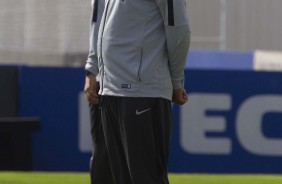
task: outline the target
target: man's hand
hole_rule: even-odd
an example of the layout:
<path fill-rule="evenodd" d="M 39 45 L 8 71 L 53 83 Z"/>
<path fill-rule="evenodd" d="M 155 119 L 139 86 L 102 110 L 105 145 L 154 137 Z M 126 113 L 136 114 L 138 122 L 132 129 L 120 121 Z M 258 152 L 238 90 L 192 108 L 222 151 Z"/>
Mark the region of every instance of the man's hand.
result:
<path fill-rule="evenodd" d="M 185 104 L 188 100 L 188 94 L 187 94 L 185 89 L 183 88 L 179 88 L 181 89 L 174 89 L 173 92 L 172 101 L 180 105 L 181 105 Z"/>
<path fill-rule="evenodd" d="M 88 74 L 85 78 L 85 83 L 84 90 L 86 97 L 87 101 L 95 105 L 97 105 L 99 102 L 98 96 L 96 92 L 96 76 L 92 74 Z"/>

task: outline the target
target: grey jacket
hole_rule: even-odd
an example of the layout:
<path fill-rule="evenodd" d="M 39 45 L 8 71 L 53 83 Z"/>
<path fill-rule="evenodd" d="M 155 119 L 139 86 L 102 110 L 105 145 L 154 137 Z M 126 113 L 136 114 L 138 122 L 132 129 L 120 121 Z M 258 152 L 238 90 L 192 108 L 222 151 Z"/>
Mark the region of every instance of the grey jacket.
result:
<path fill-rule="evenodd" d="M 90 53 L 86 64 L 85 69 L 94 74 L 100 76 L 100 89 L 99 94 L 113 96 L 138 97 L 158 97 L 171 100 L 172 96 L 172 90 L 184 87 L 184 68 L 190 43 L 190 32 L 185 0 L 93 0 L 93 13 L 91 31 Z"/>

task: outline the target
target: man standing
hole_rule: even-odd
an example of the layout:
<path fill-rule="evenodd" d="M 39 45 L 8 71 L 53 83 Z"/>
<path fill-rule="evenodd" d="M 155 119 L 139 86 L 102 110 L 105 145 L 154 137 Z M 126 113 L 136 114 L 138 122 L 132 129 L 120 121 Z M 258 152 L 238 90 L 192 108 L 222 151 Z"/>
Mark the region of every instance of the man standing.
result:
<path fill-rule="evenodd" d="M 92 92 L 94 94 L 88 97 L 90 113 L 91 117 L 90 116 L 91 122 L 91 129 L 92 145 L 93 149 L 92 156 L 90 162 L 90 166 L 91 184 L 113 184 L 113 180 L 109 163 L 109 160 L 104 136 L 103 129 L 101 122 L 101 115 L 99 106 L 98 101 L 99 82 L 96 83 L 96 77 L 93 75 L 87 75 L 85 84 L 88 89 L 87 85 L 93 86 L 92 82 L 95 82 L 96 90 L 95 89 L 87 91 L 87 95 Z M 94 62 L 98 60 L 97 55 L 97 46 L 98 32 L 101 18 L 104 8 L 104 0 L 99 1 L 99 5 L 97 0 L 96 1 L 92 0 L 92 15 L 90 27 L 90 40 L 89 61 Z"/>
<path fill-rule="evenodd" d="M 97 10 L 96 18 L 100 23 L 99 33 L 96 41 L 91 42 L 94 51 L 90 54 L 85 68 L 87 72 L 85 84 L 85 91 L 88 101 L 93 104 L 100 104 L 103 129 L 113 182 L 115 184 L 168 184 L 167 170 L 172 122 L 171 106 L 170 101 L 183 105 L 188 99 L 184 86 L 184 68 L 190 42 L 190 32 L 185 0 L 105 0 L 95 0 L 94 6 L 99 7 L 99 3 L 104 3 L 104 11 Z M 97 88 L 96 77 L 99 73 L 101 100 L 95 92 Z M 99 21 L 99 12 L 103 14 Z M 95 36 L 95 30 L 90 37 Z"/>

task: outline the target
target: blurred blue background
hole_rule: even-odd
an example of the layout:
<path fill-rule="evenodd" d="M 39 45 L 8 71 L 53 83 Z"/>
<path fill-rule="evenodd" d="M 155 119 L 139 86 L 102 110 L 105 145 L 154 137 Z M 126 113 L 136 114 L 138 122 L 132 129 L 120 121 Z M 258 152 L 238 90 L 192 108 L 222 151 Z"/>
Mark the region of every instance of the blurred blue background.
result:
<path fill-rule="evenodd" d="M 185 87 L 190 95 L 189 103 L 183 106 L 173 105 L 174 119 L 174 127 L 169 168 L 169 172 L 212 173 L 281 173 L 282 143 L 282 76 L 281 72 L 282 66 L 282 39 L 280 35 L 282 31 L 281 12 L 282 1 L 272 0 L 215 0 L 211 1 L 201 0 L 189 0 L 187 3 L 192 31 L 191 50 L 188 56 L 185 73 L 186 77 Z M 39 171 L 89 171 L 89 161 L 91 154 L 91 144 L 89 124 L 89 112 L 83 94 L 84 77 L 85 73 L 83 67 L 87 57 L 89 42 L 89 25 L 91 13 L 90 1 L 62 0 L 44 0 L 40 1 L 32 0 L 0 0 L 0 118 L 15 117 L 40 117 L 40 129 L 32 133 L 32 169 Z M 0 147 L 0 153 L 5 152 L 5 147 Z"/>

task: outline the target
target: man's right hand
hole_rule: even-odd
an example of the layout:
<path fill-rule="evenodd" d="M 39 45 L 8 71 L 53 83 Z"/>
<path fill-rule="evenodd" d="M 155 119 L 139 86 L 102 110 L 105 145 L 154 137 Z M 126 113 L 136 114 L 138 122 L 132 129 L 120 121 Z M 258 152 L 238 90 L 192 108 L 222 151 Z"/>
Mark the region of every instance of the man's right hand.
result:
<path fill-rule="evenodd" d="M 181 105 L 185 104 L 188 100 L 188 94 L 187 94 L 185 89 L 184 88 L 180 88 L 178 89 L 174 89 L 173 92 L 172 101 L 180 105 Z"/>
<path fill-rule="evenodd" d="M 85 83 L 84 90 L 86 97 L 87 101 L 95 105 L 98 105 L 99 101 L 98 94 L 97 96 L 96 89 L 96 76 L 93 74 L 88 74 L 85 78 Z"/>

